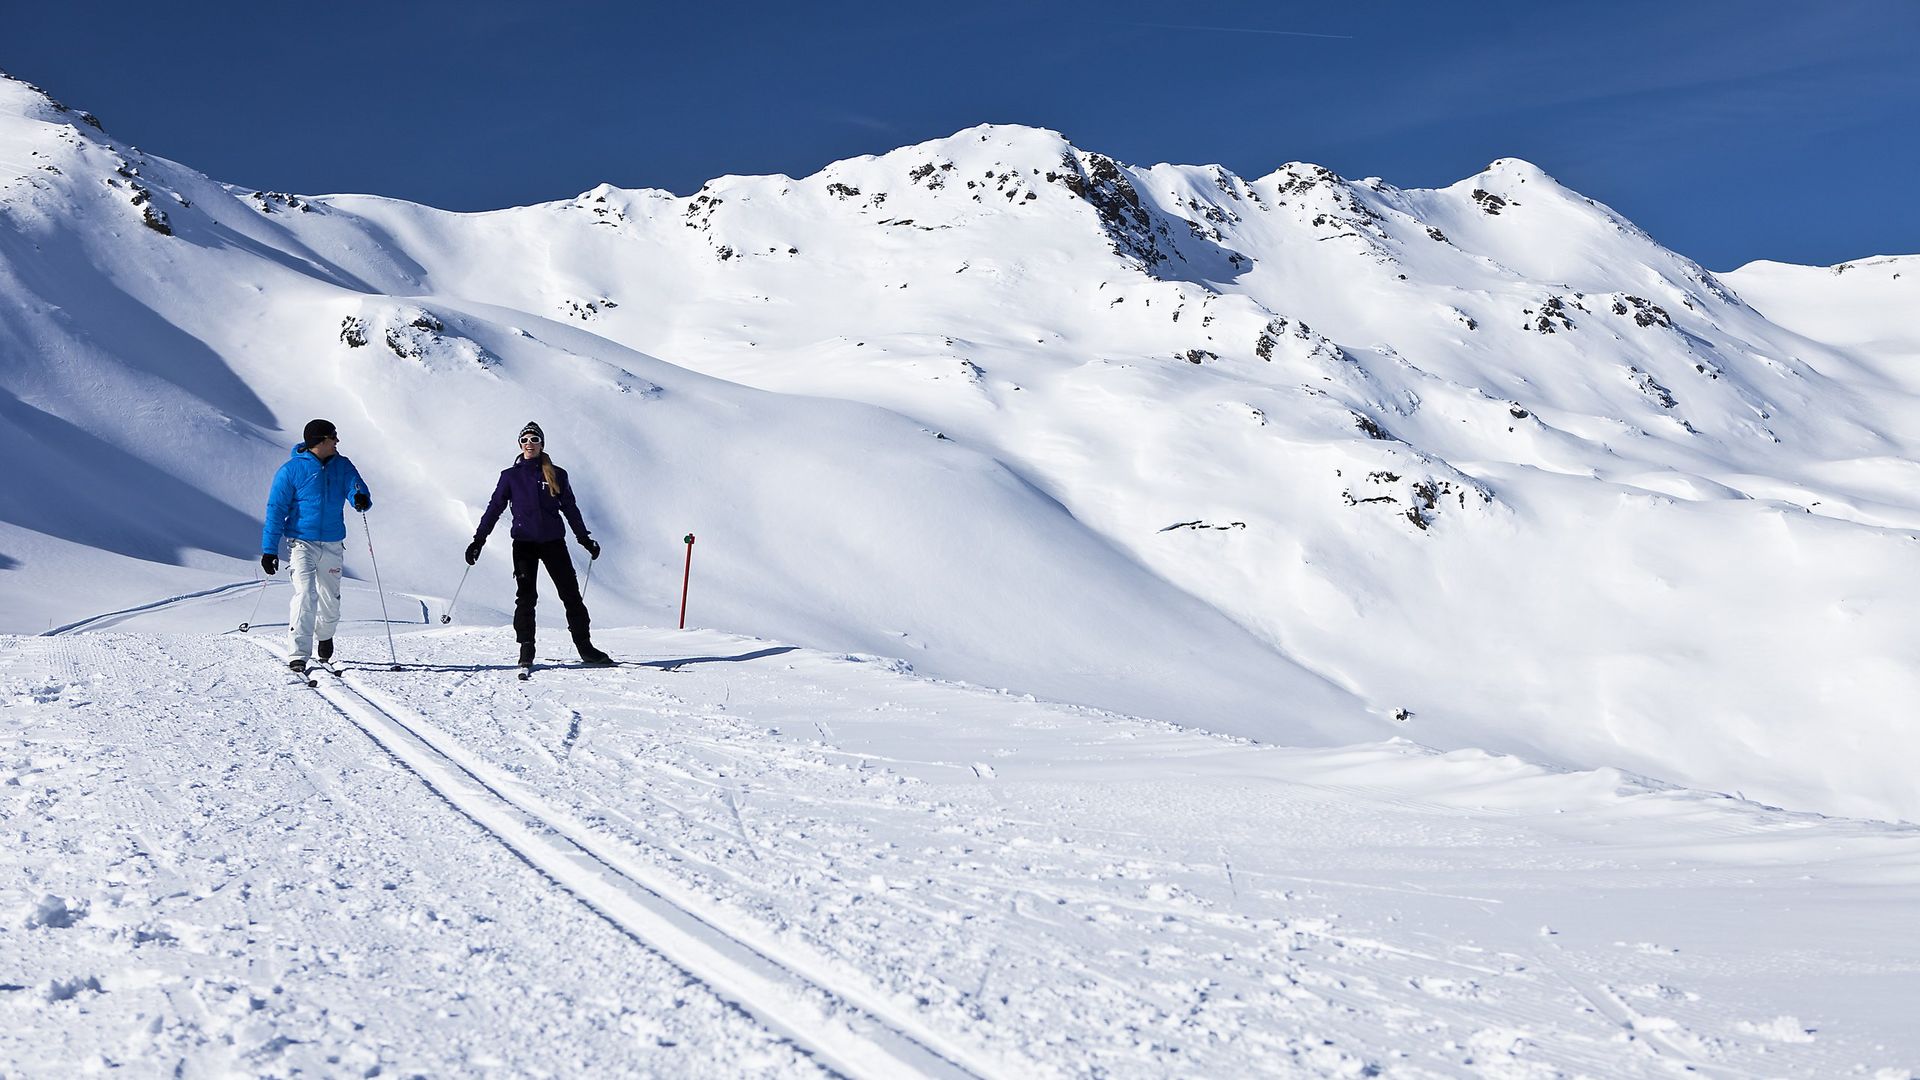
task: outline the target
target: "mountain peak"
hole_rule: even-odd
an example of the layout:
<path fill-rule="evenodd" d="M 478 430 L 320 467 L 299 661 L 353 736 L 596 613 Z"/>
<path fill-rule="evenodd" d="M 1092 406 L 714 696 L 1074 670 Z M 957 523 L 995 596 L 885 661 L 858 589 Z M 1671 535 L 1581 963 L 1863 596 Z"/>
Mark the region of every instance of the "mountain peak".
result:
<path fill-rule="evenodd" d="M 1507 175 L 1523 178 L 1541 177 L 1552 179 L 1545 171 L 1535 164 L 1525 159 L 1516 157 L 1503 157 L 1494 160 L 1487 165 L 1482 173 L 1498 175 Z"/>
<path fill-rule="evenodd" d="M 976 166 L 1044 168 L 1058 167 L 1064 157 L 1075 152 L 1075 148 L 1062 133 L 1049 129 L 1013 124 L 994 124 L 988 123 L 962 129 L 951 135 L 911 144 L 877 155 L 863 155 L 832 162 L 815 173 L 814 177 L 831 177 L 875 163 L 912 169 L 930 161 L 949 163 L 970 171 Z"/>
<path fill-rule="evenodd" d="M 1459 186 L 1465 185 L 1512 197 L 1516 193 L 1529 192 L 1540 198 L 1542 192 L 1558 191 L 1585 202 L 1585 198 L 1568 189 L 1550 174 L 1530 161 L 1515 157 L 1503 157 L 1490 162 L 1482 171 L 1460 182 Z"/>

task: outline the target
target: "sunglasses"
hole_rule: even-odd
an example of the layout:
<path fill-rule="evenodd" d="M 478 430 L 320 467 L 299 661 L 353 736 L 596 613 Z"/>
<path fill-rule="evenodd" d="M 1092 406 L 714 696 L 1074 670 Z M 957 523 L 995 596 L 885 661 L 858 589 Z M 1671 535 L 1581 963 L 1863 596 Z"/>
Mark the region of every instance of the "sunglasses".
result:
<path fill-rule="evenodd" d="M 533 445 L 542 445 L 542 439 L 536 436 L 528 435 L 520 438 L 519 443 L 524 446 Z"/>

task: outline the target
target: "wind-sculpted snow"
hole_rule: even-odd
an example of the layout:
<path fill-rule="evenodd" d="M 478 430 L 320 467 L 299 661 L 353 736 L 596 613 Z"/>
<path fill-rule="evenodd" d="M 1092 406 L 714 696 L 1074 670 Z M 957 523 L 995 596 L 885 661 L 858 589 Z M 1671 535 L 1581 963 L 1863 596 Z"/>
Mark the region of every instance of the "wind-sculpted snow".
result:
<path fill-rule="evenodd" d="M 1215 166 L 1129 166 L 1040 129 L 989 125 L 801 176 L 719 177 L 689 196 L 603 185 L 570 200 L 461 215 L 372 196 L 306 196 L 235 189 L 128 146 L 14 82 L 0 105 L 0 387 L 9 402 L 0 451 L 28 459 L 58 430 L 41 485 L 10 486 L 0 511 L 5 627 L 31 631 L 244 577 L 265 482 L 308 417 L 328 416 L 373 486 L 384 580 L 398 593 L 451 594 L 468 533 L 522 422 L 540 419 L 607 549 L 590 598 L 600 624 L 660 622 L 677 614 L 683 534 L 696 533 L 694 621 L 906 661 L 918 670 L 1272 739 L 1335 743 L 1400 731 L 1434 746 L 1509 750 L 1568 767 L 1610 765 L 1803 807 L 1885 817 L 1920 817 L 1904 767 L 1920 743 L 1902 717 L 1915 692 L 1920 536 L 1911 376 L 1868 341 L 1827 337 L 1824 323 L 1784 329 L 1718 278 L 1529 163 L 1507 158 L 1449 188 L 1414 191 L 1296 161 L 1254 180 Z M 509 592 L 497 538 L 464 595 L 475 617 L 498 617 Z"/>

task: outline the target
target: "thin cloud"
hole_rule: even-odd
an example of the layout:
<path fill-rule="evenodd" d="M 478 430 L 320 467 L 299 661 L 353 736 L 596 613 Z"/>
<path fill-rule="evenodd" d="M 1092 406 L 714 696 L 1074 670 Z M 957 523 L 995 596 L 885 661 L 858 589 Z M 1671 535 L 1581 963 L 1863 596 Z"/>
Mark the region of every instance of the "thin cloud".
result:
<path fill-rule="evenodd" d="M 1354 35 L 1344 35 L 1273 29 L 1144 23 L 1135 23 L 1139 27 L 1175 30 L 1290 36 L 1335 40 L 1354 40 Z"/>
<path fill-rule="evenodd" d="M 884 134 L 892 135 L 899 130 L 898 125 L 893 122 L 869 115 L 856 113 L 838 113 L 832 115 L 831 119 L 838 123 Z"/>

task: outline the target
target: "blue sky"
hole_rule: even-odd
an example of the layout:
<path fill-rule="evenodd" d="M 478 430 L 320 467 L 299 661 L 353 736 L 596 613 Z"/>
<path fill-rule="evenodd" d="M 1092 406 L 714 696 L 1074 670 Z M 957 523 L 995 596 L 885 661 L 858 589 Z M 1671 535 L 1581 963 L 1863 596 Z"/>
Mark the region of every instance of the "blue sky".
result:
<path fill-rule="evenodd" d="M 236 184 L 308 193 L 373 192 L 467 211 L 568 197 L 601 181 L 687 193 L 722 173 L 808 173 L 837 158 L 886 150 L 988 121 L 1055 127 L 1080 146 L 1135 163 L 1219 163 L 1252 178 L 1294 159 L 1406 186 L 1444 186 L 1503 156 L 1521 156 L 1633 218 L 1666 244 L 1720 270 L 1760 257 L 1823 264 L 1880 253 L 1920 253 L 1920 77 L 1920 0 L 1562 4 L 1056 2 L 924 5 L 823 0 L 808 3 L 342 2 L 328 5 L 10 4 L 0 45 L 0 67 L 100 116 L 115 135 Z"/>

